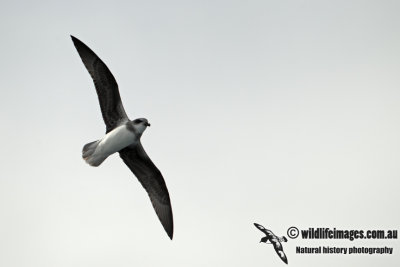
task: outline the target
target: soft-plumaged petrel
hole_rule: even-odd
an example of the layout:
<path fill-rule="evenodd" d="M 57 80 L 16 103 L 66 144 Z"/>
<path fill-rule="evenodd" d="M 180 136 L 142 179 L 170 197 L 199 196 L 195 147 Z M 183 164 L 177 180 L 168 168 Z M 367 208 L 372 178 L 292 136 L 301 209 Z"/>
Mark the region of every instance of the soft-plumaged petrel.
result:
<path fill-rule="evenodd" d="M 145 151 L 140 141 L 141 136 L 145 130 L 150 124 L 146 118 L 139 118 L 131 121 L 125 113 L 121 100 L 117 83 L 109 69 L 97 55 L 87 46 L 75 37 L 71 36 L 73 42 L 85 66 L 93 80 L 98 97 L 102 114 L 106 127 L 106 135 L 99 140 L 87 144 L 83 147 L 82 156 L 87 163 L 92 166 L 98 166 L 109 156 L 114 153 L 119 152 L 121 158 L 138 179 L 147 192 L 158 217 L 171 240 L 173 236 L 173 218 L 169 194 L 165 182 L 161 173 L 148 156 Z"/>
<path fill-rule="evenodd" d="M 266 236 L 261 239 L 259 243 L 263 242 L 267 244 L 271 244 L 273 245 L 276 252 L 281 259 L 281 260 L 287 264 L 288 264 L 288 261 L 286 256 L 284 252 L 283 253 L 283 248 L 281 242 L 287 242 L 287 241 L 286 237 L 277 237 L 272 231 L 265 228 L 261 225 L 256 223 L 254 223 L 255 226 L 266 235 Z M 267 242 L 270 241 L 270 243 Z"/>

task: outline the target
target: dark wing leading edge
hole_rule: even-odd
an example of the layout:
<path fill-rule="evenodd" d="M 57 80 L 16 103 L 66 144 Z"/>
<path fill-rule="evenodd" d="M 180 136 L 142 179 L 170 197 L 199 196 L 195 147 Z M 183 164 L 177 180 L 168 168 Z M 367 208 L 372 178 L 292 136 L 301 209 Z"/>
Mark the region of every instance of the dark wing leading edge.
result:
<path fill-rule="evenodd" d="M 106 132 L 110 131 L 121 123 L 127 121 L 128 119 L 123 107 L 120 96 L 117 83 L 109 69 L 95 53 L 86 45 L 75 37 L 71 36 L 73 42 L 86 68 L 90 74 L 94 82 L 100 105 L 103 118 L 107 128 Z"/>
<path fill-rule="evenodd" d="M 121 157 L 125 163 L 138 179 L 147 192 L 158 217 L 171 240 L 173 236 L 173 218 L 169 194 L 165 182 L 161 173 L 148 156 L 140 142 L 135 148 L 126 147 L 119 152 Z"/>

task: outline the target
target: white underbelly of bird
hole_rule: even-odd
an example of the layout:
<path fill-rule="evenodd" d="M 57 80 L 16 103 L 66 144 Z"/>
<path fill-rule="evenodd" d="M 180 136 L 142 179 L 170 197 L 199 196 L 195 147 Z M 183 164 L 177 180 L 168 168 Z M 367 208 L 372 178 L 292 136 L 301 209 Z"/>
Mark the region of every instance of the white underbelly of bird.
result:
<path fill-rule="evenodd" d="M 108 133 L 101 139 L 87 144 L 83 147 L 82 154 L 83 159 L 91 166 L 99 166 L 106 158 L 112 154 L 121 150 L 126 147 L 137 143 L 138 139 L 137 135 L 132 131 L 128 129 L 127 125 L 121 125 Z"/>

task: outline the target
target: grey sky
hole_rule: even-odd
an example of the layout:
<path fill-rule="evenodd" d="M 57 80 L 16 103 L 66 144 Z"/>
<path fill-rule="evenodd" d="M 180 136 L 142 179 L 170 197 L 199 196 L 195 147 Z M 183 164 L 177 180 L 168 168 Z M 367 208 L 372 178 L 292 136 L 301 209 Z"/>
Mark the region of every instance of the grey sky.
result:
<path fill-rule="evenodd" d="M 400 22 L 399 1 L 216 1 L 4 1 L 0 3 L 0 70 L 2 74 L 0 108 L 2 148 L 0 186 L 0 266 L 52 266 L 284 266 L 270 246 L 258 243 L 262 235 L 252 224 L 256 221 L 279 235 L 285 235 L 288 227 L 333 227 L 345 229 L 395 229 L 399 227 L 400 125 Z M 163 174 L 170 192 L 175 222 L 174 241 L 169 240 L 158 220 L 143 188 L 117 155 L 110 157 L 98 168 L 89 167 L 81 158 L 81 148 L 86 143 L 100 138 L 105 130 L 93 84 L 70 39 L 71 34 L 82 40 L 103 59 L 117 79 L 125 109 L 131 118 L 146 117 L 152 125 L 143 135 L 142 141 L 148 153 Z M 398 240 L 310 241 L 295 239 L 283 244 L 290 265 L 299 266 L 398 266 L 400 259 Z M 394 246 L 394 255 L 297 255 L 295 246 Z"/>

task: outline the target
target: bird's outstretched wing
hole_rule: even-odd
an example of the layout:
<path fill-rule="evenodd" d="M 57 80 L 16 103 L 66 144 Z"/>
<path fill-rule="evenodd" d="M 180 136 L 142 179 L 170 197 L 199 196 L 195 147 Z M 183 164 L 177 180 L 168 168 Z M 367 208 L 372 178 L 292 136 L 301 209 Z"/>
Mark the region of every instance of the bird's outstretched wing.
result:
<path fill-rule="evenodd" d="M 173 218 L 169 194 L 165 182 L 161 173 L 148 156 L 140 142 L 134 147 L 136 148 L 126 147 L 119 152 L 121 157 L 125 163 L 138 179 L 147 192 L 158 217 L 171 240 L 173 236 Z"/>
<path fill-rule="evenodd" d="M 267 231 L 265 230 L 267 229 L 262 226 L 262 225 L 255 223 L 254 224 L 256 227 L 257 228 L 263 232 Z"/>
<path fill-rule="evenodd" d="M 255 228 L 257 228 L 261 231 L 267 235 L 271 235 L 271 234 L 273 235 L 272 231 L 268 229 L 267 229 L 261 225 L 256 223 L 253 224 L 257 227 Z"/>
<path fill-rule="evenodd" d="M 117 82 L 108 68 L 98 56 L 87 46 L 82 42 L 73 36 L 71 36 L 73 42 L 86 68 L 93 79 L 98 97 L 103 118 L 106 125 L 106 131 L 107 133 L 120 124 L 127 121 L 129 121 L 122 104 L 119 92 Z"/>
<path fill-rule="evenodd" d="M 281 260 L 287 264 L 288 264 L 288 261 L 286 256 L 283 250 L 282 244 L 278 241 L 277 242 L 273 242 L 273 245 L 276 252 L 281 259 Z"/>

